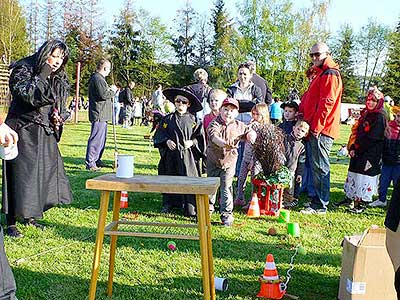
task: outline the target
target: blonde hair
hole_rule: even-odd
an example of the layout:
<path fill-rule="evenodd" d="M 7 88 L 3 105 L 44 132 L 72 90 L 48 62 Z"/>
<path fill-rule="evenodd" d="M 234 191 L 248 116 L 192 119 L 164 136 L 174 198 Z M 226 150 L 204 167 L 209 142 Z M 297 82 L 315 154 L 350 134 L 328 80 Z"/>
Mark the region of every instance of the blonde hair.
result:
<path fill-rule="evenodd" d="M 268 105 L 264 103 L 257 103 L 252 109 L 252 111 L 258 111 L 259 115 L 261 116 L 261 120 L 260 123 L 263 124 L 268 124 L 272 121 L 270 121 L 270 116 L 269 112 Z"/>
<path fill-rule="evenodd" d="M 207 71 L 201 68 L 200 68 L 196 70 L 195 71 L 193 74 L 195 80 L 199 82 L 200 81 L 205 81 L 205 83 L 208 79 L 208 75 Z"/>
<path fill-rule="evenodd" d="M 295 124 L 294 126 L 297 127 L 297 126 L 302 127 L 307 129 L 308 132 L 310 128 L 310 126 L 306 121 L 302 120 L 298 120 Z"/>
<path fill-rule="evenodd" d="M 224 91 L 220 89 L 212 89 L 209 94 L 208 98 L 208 102 L 209 102 L 217 97 L 219 97 L 224 98 L 224 99 L 228 97 L 227 93 Z"/>

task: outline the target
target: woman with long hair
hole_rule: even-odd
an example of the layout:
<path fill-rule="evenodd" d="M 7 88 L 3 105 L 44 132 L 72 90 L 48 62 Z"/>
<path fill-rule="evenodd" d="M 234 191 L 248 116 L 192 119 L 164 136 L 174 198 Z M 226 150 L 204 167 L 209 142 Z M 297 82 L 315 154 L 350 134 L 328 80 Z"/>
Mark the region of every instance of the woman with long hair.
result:
<path fill-rule="evenodd" d="M 44 229 L 43 225 L 35 221 L 43 217 L 43 212 L 58 204 L 69 204 L 72 200 L 72 194 L 58 147 L 57 143 L 61 136 L 64 121 L 69 117 L 66 108 L 66 102 L 69 91 L 69 85 L 64 68 L 68 60 L 69 52 L 67 45 L 63 42 L 58 40 L 49 40 L 44 43 L 35 54 L 20 60 L 9 66 L 12 70 L 9 83 L 12 99 L 9 111 L 5 123 L 18 133 L 19 139 L 18 145 L 19 155 L 14 159 L 3 163 L 3 188 L 2 209 L 6 216 L 7 227 L 6 234 L 12 237 L 23 237 L 16 226 L 17 218 L 22 220 L 24 224 Z"/>

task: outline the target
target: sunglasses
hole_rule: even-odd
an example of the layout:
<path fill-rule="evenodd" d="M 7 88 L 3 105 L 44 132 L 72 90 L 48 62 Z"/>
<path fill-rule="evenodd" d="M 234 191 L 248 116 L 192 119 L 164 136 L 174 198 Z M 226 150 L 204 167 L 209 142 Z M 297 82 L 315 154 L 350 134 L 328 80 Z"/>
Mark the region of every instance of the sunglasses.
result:
<path fill-rule="evenodd" d="M 310 53 L 309 55 L 312 59 L 314 56 L 318 58 L 319 57 L 324 53 L 318 52 L 314 52 L 316 53 Z"/>
<path fill-rule="evenodd" d="M 248 74 L 244 72 L 240 72 L 237 74 L 242 75 L 246 75 Z"/>
<path fill-rule="evenodd" d="M 174 102 L 177 103 L 188 104 L 190 103 L 186 100 L 182 99 L 175 99 Z"/>

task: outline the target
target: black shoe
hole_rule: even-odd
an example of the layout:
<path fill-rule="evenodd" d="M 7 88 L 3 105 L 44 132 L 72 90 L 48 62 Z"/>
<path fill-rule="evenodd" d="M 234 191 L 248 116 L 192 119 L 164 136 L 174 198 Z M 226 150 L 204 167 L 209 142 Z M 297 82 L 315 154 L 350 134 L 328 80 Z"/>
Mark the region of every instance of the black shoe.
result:
<path fill-rule="evenodd" d="M 23 236 L 24 235 L 20 232 L 18 230 L 15 225 L 10 225 L 12 226 L 8 226 L 6 230 L 6 235 L 7 235 L 13 238 L 22 238 Z"/>
<path fill-rule="evenodd" d="M 351 206 L 353 205 L 353 201 L 349 198 L 345 197 L 344 199 L 336 203 L 333 204 L 337 207 L 343 206 L 352 208 Z"/>
<path fill-rule="evenodd" d="M 40 224 L 33 218 L 29 218 L 31 219 L 25 219 L 24 224 L 26 226 L 33 226 L 41 230 L 44 230 L 45 228 L 45 226 L 41 224 Z"/>
<path fill-rule="evenodd" d="M 96 162 L 96 166 L 99 168 L 108 167 L 108 165 L 106 165 L 103 161 L 99 160 Z"/>
<path fill-rule="evenodd" d="M 354 207 L 350 207 L 349 212 L 357 214 L 363 213 L 367 206 L 365 201 L 360 200 L 362 201 L 355 201 L 354 203 Z"/>

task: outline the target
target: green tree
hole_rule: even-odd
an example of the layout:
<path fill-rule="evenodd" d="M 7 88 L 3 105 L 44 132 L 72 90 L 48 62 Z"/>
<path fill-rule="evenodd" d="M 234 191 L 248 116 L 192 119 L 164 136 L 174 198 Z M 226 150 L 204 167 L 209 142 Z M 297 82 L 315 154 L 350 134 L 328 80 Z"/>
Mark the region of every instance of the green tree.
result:
<path fill-rule="evenodd" d="M 113 79 L 123 85 L 128 84 L 129 80 L 134 80 L 134 71 L 139 54 L 140 42 L 139 38 L 140 32 L 136 27 L 136 15 L 133 9 L 132 3 L 131 1 L 127 1 L 121 10 L 119 15 L 115 18 L 114 28 L 111 33 L 110 44 L 108 51 L 113 64 L 113 69 L 112 73 Z"/>
<path fill-rule="evenodd" d="M 22 14 L 22 10 L 17 0 L 0 0 L 0 57 L 4 63 L 8 64 L 28 54 L 29 48 L 29 44 L 27 39 L 26 26 L 26 21 Z"/>
<path fill-rule="evenodd" d="M 306 70 L 311 66 L 309 55 L 309 51 L 313 44 L 319 41 L 326 42 L 329 35 L 329 33 L 326 28 L 327 13 L 330 0 L 321 0 L 313 2 L 311 7 L 302 9 L 295 14 L 294 33 L 292 36 L 292 42 L 294 47 L 290 56 L 291 58 L 288 70 L 292 71 L 288 77 L 286 83 L 289 88 L 294 87 L 301 91 L 305 91 L 308 85 L 308 81 L 305 75 Z"/>
<path fill-rule="evenodd" d="M 210 63 L 211 49 L 211 41 L 209 33 L 210 31 L 209 25 L 205 17 L 204 17 L 199 20 L 196 40 L 195 49 L 192 59 L 193 64 L 200 67 L 204 68 L 208 67 Z"/>
<path fill-rule="evenodd" d="M 383 25 L 372 19 L 369 19 L 367 24 L 362 27 L 358 35 L 358 43 L 359 57 L 361 60 L 361 67 L 363 71 L 362 79 L 361 94 L 364 94 L 375 79 L 376 75 L 379 78 L 383 68 L 383 63 L 386 48 L 387 49 L 390 30 L 387 26 Z"/>
<path fill-rule="evenodd" d="M 213 38 L 211 45 L 211 57 L 210 80 L 216 88 L 217 87 L 222 88 L 232 82 L 236 76 L 236 68 L 239 63 L 243 61 L 240 57 L 243 57 L 242 52 L 243 40 L 236 31 L 226 10 L 224 0 L 216 0 L 214 9 L 212 10 L 211 25 L 214 29 Z"/>
<path fill-rule="evenodd" d="M 389 46 L 387 58 L 385 62 L 385 66 L 386 70 L 383 79 L 383 92 L 388 95 L 392 97 L 395 101 L 398 106 L 400 103 L 400 50 L 400 22 L 399 22 L 395 31 L 392 32 L 389 37 Z"/>
<path fill-rule="evenodd" d="M 349 24 L 342 26 L 339 32 L 337 40 L 333 49 L 332 54 L 339 65 L 344 87 L 343 92 L 343 102 L 352 103 L 356 103 L 359 96 L 359 82 L 357 77 L 354 72 L 355 59 L 354 61 L 355 48 L 354 44 L 355 38 L 353 30 Z"/>
<path fill-rule="evenodd" d="M 187 0 L 183 8 L 182 8 L 177 11 L 177 15 L 174 21 L 175 21 L 177 28 L 177 37 L 172 39 L 172 45 L 176 53 L 176 56 L 179 62 L 183 66 L 182 70 L 181 75 L 183 81 L 188 81 L 191 76 L 188 71 L 188 66 L 193 57 L 194 53 L 194 43 L 196 35 L 194 31 L 195 27 L 195 19 L 197 16 L 197 14 L 192 7 L 189 0 Z"/>
<path fill-rule="evenodd" d="M 161 21 L 159 17 L 152 17 L 146 12 L 142 10 L 139 13 L 141 17 L 140 44 L 138 59 L 136 66 L 138 76 L 139 88 L 138 90 L 143 94 L 151 94 L 155 89 L 158 84 L 167 85 L 171 85 L 173 81 L 172 77 L 172 73 L 169 68 L 166 68 L 165 63 L 171 61 L 173 56 L 173 50 L 171 44 L 171 37 L 165 25 Z"/>

